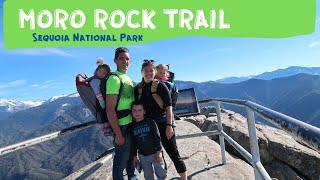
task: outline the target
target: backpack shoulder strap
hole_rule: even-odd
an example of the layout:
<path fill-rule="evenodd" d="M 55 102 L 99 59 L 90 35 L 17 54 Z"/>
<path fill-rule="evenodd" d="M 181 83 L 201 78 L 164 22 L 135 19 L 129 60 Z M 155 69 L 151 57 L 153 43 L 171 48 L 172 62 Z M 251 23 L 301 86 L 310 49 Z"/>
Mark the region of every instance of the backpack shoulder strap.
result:
<path fill-rule="evenodd" d="M 152 82 L 151 88 L 151 92 L 152 96 L 158 105 L 161 109 L 164 109 L 164 103 L 161 97 L 161 96 L 158 95 L 157 90 L 158 86 L 160 82 L 161 81 L 155 80 Z"/>
<path fill-rule="evenodd" d="M 116 109 L 117 111 L 119 103 L 121 95 L 122 95 L 123 83 L 121 79 L 118 74 L 117 74 L 113 72 L 109 74 L 108 78 L 111 76 L 117 76 L 115 77 L 119 78 L 120 82 L 120 86 L 117 100 Z"/>
<path fill-rule="evenodd" d="M 120 86 L 117 100 L 116 109 L 117 111 L 119 103 L 122 93 L 123 85 L 123 83 L 121 79 L 118 74 L 114 73 L 110 74 L 113 75 L 114 75 L 118 77 L 120 81 Z"/>
<path fill-rule="evenodd" d="M 142 88 L 142 83 L 141 82 L 137 85 L 138 91 L 138 99 L 140 100 L 142 96 L 142 92 L 143 86 Z"/>
<path fill-rule="evenodd" d="M 142 92 L 143 86 L 141 82 L 137 84 L 138 94 L 138 100 L 140 100 L 142 96 Z"/>

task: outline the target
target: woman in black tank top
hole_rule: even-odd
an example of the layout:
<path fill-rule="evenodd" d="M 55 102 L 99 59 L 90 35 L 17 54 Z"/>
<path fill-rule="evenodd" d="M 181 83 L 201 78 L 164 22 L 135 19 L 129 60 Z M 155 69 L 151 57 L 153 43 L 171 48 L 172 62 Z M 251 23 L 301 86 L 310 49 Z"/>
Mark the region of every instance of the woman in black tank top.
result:
<path fill-rule="evenodd" d="M 175 133 L 172 124 L 173 120 L 172 116 L 173 112 L 172 107 L 172 102 L 170 93 L 167 87 L 164 83 L 155 80 L 156 68 L 155 62 L 152 60 L 144 60 L 141 71 L 143 76 L 142 82 L 137 85 L 134 90 L 135 94 L 135 99 L 142 102 L 146 109 L 146 117 L 153 119 L 157 124 L 160 133 L 162 145 L 168 154 L 170 158 L 173 162 L 177 171 L 181 177 L 182 180 L 187 180 L 187 175 L 186 168 L 185 164 L 180 156 L 176 143 Z"/>

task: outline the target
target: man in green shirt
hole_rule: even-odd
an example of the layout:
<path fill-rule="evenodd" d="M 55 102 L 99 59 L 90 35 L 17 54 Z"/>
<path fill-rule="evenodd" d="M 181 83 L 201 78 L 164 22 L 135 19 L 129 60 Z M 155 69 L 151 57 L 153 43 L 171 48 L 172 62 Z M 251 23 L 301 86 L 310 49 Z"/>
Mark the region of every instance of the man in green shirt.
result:
<path fill-rule="evenodd" d="M 132 81 L 126 73 L 128 69 L 130 63 L 130 59 L 129 50 L 123 47 L 120 47 L 115 50 L 115 56 L 114 61 L 117 67 L 117 71 L 109 77 L 106 83 L 106 111 L 109 122 L 113 130 L 115 135 L 114 139 L 115 145 L 115 155 L 113 161 L 113 180 L 123 180 L 123 170 L 126 169 L 128 177 L 128 179 L 136 179 L 134 172 L 134 167 L 132 161 L 130 157 L 131 143 L 131 139 L 130 134 L 128 130 L 128 125 L 132 122 L 132 118 L 131 113 L 122 118 L 118 119 L 117 112 L 124 110 L 130 110 L 132 103 L 134 100 L 134 87 Z"/>

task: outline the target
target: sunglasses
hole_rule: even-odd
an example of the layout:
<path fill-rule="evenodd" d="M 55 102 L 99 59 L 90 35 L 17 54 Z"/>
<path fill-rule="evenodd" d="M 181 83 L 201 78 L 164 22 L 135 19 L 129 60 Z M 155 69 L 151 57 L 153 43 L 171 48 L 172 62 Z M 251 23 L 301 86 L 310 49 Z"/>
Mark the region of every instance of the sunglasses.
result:
<path fill-rule="evenodd" d="M 146 59 L 142 61 L 144 61 L 144 63 L 154 63 L 156 61 L 154 60 L 150 60 Z"/>

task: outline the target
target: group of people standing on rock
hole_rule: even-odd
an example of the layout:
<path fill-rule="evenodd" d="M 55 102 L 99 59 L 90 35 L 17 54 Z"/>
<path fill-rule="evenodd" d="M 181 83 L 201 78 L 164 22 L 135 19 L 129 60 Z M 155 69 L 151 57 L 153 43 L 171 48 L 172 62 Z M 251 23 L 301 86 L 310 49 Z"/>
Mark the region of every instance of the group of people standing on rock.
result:
<path fill-rule="evenodd" d="M 153 179 L 165 179 L 167 175 L 163 153 L 163 149 L 167 152 L 182 180 L 187 180 L 187 172 L 185 164 L 180 155 L 177 146 L 175 137 L 173 107 L 176 96 L 174 95 L 177 91 L 173 83 L 169 81 L 169 67 L 163 64 L 157 65 L 154 60 L 144 60 L 141 67 L 142 81 L 135 86 L 133 82 L 127 73 L 131 60 L 129 50 L 124 47 L 120 47 L 115 50 L 114 61 L 118 70 L 112 72 L 109 66 L 105 64 L 100 60 L 97 62 L 98 66 L 95 72 L 95 78 L 90 80 L 90 84 L 95 94 L 100 107 L 104 110 L 104 115 L 107 121 L 103 123 L 102 128 L 105 134 L 112 134 L 114 137 L 114 154 L 112 175 L 114 180 L 124 180 L 124 169 L 129 179 L 137 179 L 137 170 L 142 169 L 146 180 Z"/>

